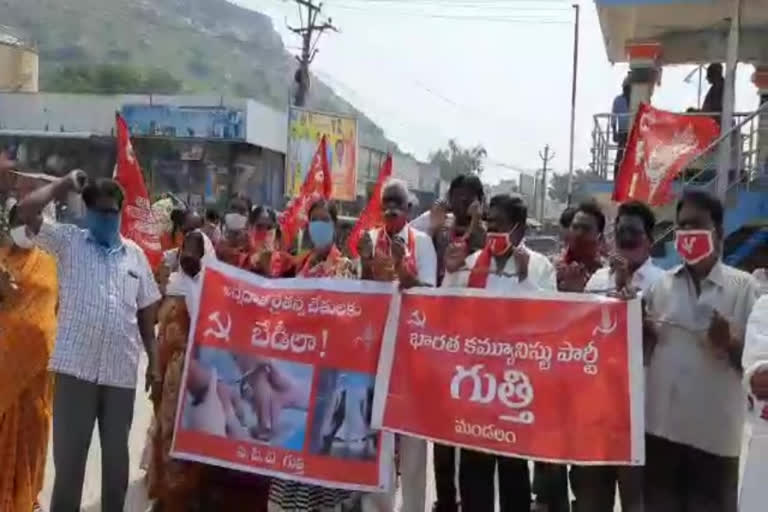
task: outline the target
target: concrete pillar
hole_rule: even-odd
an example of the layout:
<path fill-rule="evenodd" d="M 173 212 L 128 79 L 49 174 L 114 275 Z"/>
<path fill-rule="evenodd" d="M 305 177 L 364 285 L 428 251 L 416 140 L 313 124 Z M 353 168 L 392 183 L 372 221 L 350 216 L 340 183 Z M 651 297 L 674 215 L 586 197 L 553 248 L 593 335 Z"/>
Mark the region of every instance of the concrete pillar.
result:
<path fill-rule="evenodd" d="M 758 165 L 760 170 L 760 174 L 763 178 L 768 176 L 768 111 L 764 111 L 759 115 L 758 126 L 757 145 Z M 758 91 L 759 99 L 759 104 L 761 105 L 768 101 L 768 65 L 759 65 L 751 78 Z"/>
<path fill-rule="evenodd" d="M 633 118 L 641 103 L 650 103 L 656 85 L 659 81 L 661 70 L 660 60 L 662 53 L 662 47 L 660 43 L 654 42 L 646 42 L 642 43 L 631 43 L 627 45 L 626 50 L 629 59 L 630 71 L 629 77 L 631 84 L 630 108 Z"/>

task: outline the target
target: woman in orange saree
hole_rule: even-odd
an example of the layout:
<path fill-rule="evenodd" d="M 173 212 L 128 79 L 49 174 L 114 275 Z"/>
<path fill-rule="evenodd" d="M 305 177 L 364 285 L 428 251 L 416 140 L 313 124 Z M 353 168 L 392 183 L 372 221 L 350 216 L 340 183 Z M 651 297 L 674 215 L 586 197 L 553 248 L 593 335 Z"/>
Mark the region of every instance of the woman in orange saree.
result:
<path fill-rule="evenodd" d="M 27 236 L 25 227 L 16 223 L 15 210 L 11 209 L 11 237 L 0 236 L 0 391 L 0 459 L 2 466 L 0 473 L 0 512 L 31 512 L 35 507 L 43 482 L 52 410 L 52 380 L 47 370 L 56 335 L 56 311 L 58 292 L 56 263 L 52 257 L 34 246 Z"/>

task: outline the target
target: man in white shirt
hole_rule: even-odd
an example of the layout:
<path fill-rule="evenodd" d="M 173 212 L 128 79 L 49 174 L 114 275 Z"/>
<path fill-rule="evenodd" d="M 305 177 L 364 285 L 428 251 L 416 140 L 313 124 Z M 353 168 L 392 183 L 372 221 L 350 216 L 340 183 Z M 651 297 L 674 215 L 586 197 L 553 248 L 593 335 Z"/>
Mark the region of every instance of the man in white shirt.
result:
<path fill-rule="evenodd" d="M 739 502 L 740 512 L 762 512 L 765 508 L 765 504 L 768 494 L 765 489 L 765 485 L 768 480 L 768 295 L 764 295 L 756 303 L 748 320 L 742 364 L 744 371 L 744 382 L 750 395 L 748 403 L 749 411 L 750 438 L 747 446 Z"/>
<path fill-rule="evenodd" d="M 434 286 L 437 278 L 437 259 L 432 240 L 428 235 L 407 225 L 408 213 L 412 205 L 407 185 L 403 181 L 392 179 L 384 186 L 382 192 L 382 204 L 384 227 L 370 231 L 367 236 L 361 238 L 359 251 L 361 258 L 363 278 L 381 281 L 398 281 L 403 288 L 418 286 Z M 425 441 L 415 438 L 401 436 L 399 440 L 400 456 L 400 468 L 402 487 L 402 512 L 424 512 L 425 506 L 427 449 Z"/>
<path fill-rule="evenodd" d="M 623 204 L 619 207 L 615 223 L 615 252 L 610 259 L 610 266 L 599 269 L 592 275 L 585 288 L 586 292 L 592 293 L 611 294 L 624 292 L 646 294 L 656 282 L 664 275 L 664 271 L 652 263 L 650 253 L 653 242 L 653 231 L 655 224 L 655 217 L 652 211 L 645 203 L 632 201 Z M 623 512 L 640 512 L 644 509 L 642 469 L 637 467 L 601 466 L 573 466 L 572 471 L 572 479 L 575 484 L 573 489 L 578 505 L 591 512 L 610 512 L 614 510 L 616 485 L 619 486 L 622 508 Z"/>
<path fill-rule="evenodd" d="M 735 512 L 737 508 L 737 487 L 745 405 L 741 366 L 745 326 L 759 294 L 753 276 L 720 262 L 723 233 L 723 207 L 721 201 L 702 190 L 685 191 L 677 206 L 676 247 L 685 263 L 662 276 L 645 297 L 648 316 L 655 328 L 646 330 L 645 337 L 654 346 L 647 360 L 646 385 L 646 451 L 645 490 L 646 510 L 654 512 L 693 510 L 700 512 Z"/>
<path fill-rule="evenodd" d="M 520 197 L 503 194 L 491 198 L 487 222 L 487 243 L 484 249 L 476 252 L 467 258 L 464 266 L 455 272 L 447 273 L 442 283 L 442 287 L 468 287 L 483 288 L 498 294 L 506 294 L 518 291 L 557 291 L 555 268 L 546 257 L 527 248 L 522 244 L 527 218 L 527 208 Z M 498 464 L 500 510 L 529 510 L 531 502 L 531 486 L 527 460 L 491 455 L 472 450 L 461 449 L 459 483 L 462 509 L 474 512 L 491 512 L 495 510 L 494 476 Z"/>

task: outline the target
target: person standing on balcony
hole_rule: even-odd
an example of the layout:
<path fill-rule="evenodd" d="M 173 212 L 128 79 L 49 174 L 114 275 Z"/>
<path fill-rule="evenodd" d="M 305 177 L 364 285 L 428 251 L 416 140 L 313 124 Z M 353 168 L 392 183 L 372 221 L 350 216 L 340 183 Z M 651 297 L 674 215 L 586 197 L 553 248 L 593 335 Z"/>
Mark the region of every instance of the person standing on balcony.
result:
<path fill-rule="evenodd" d="M 628 139 L 630 119 L 630 104 L 631 84 L 628 76 L 626 77 L 622 85 L 622 93 L 615 98 L 613 102 L 611 120 L 611 125 L 613 136 L 613 140 L 617 145 L 617 150 L 614 171 L 614 176 L 617 176 L 623 157 L 626 144 Z"/>
<path fill-rule="evenodd" d="M 724 209 L 719 200 L 704 190 L 689 190 L 684 192 L 676 207 L 677 224 L 676 245 L 684 264 L 664 274 L 645 296 L 647 317 L 644 323 L 644 343 L 646 347 L 646 435 L 645 510 L 652 511 L 736 512 L 739 467 L 745 407 L 745 394 L 742 387 L 744 336 L 748 318 L 758 298 L 758 288 L 753 276 L 721 262 Z"/>
<path fill-rule="evenodd" d="M 706 73 L 706 78 L 711 86 L 706 95 L 702 107 L 702 112 L 707 113 L 716 113 L 715 119 L 720 123 L 720 115 L 723 109 L 723 98 L 725 81 L 723 74 L 723 66 L 719 63 L 713 63 L 708 66 Z"/>

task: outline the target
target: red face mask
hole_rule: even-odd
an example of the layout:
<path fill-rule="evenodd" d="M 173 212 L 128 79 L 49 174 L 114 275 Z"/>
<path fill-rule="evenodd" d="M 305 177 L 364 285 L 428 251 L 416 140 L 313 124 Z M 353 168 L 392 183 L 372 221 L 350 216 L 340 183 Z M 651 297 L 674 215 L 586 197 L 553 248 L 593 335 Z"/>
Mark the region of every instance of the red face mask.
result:
<path fill-rule="evenodd" d="M 501 256 L 507 253 L 511 246 L 512 246 L 509 233 L 488 233 L 486 237 L 486 245 L 493 256 Z"/>
<path fill-rule="evenodd" d="M 681 257 L 687 264 L 692 265 L 698 263 L 713 254 L 714 250 L 714 244 L 712 232 L 708 230 L 678 230 L 676 233 L 676 238 L 675 242 L 677 251 Z"/>
<path fill-rule="evenodd" d="M 406 216 L 403 214 L 399 214 L 395 216 L 385 216 L 384 221 L 384 225 L 387 232 L 388 233 L 393 235 L 401 232 L 405 226 L 407 222 Z"/>

